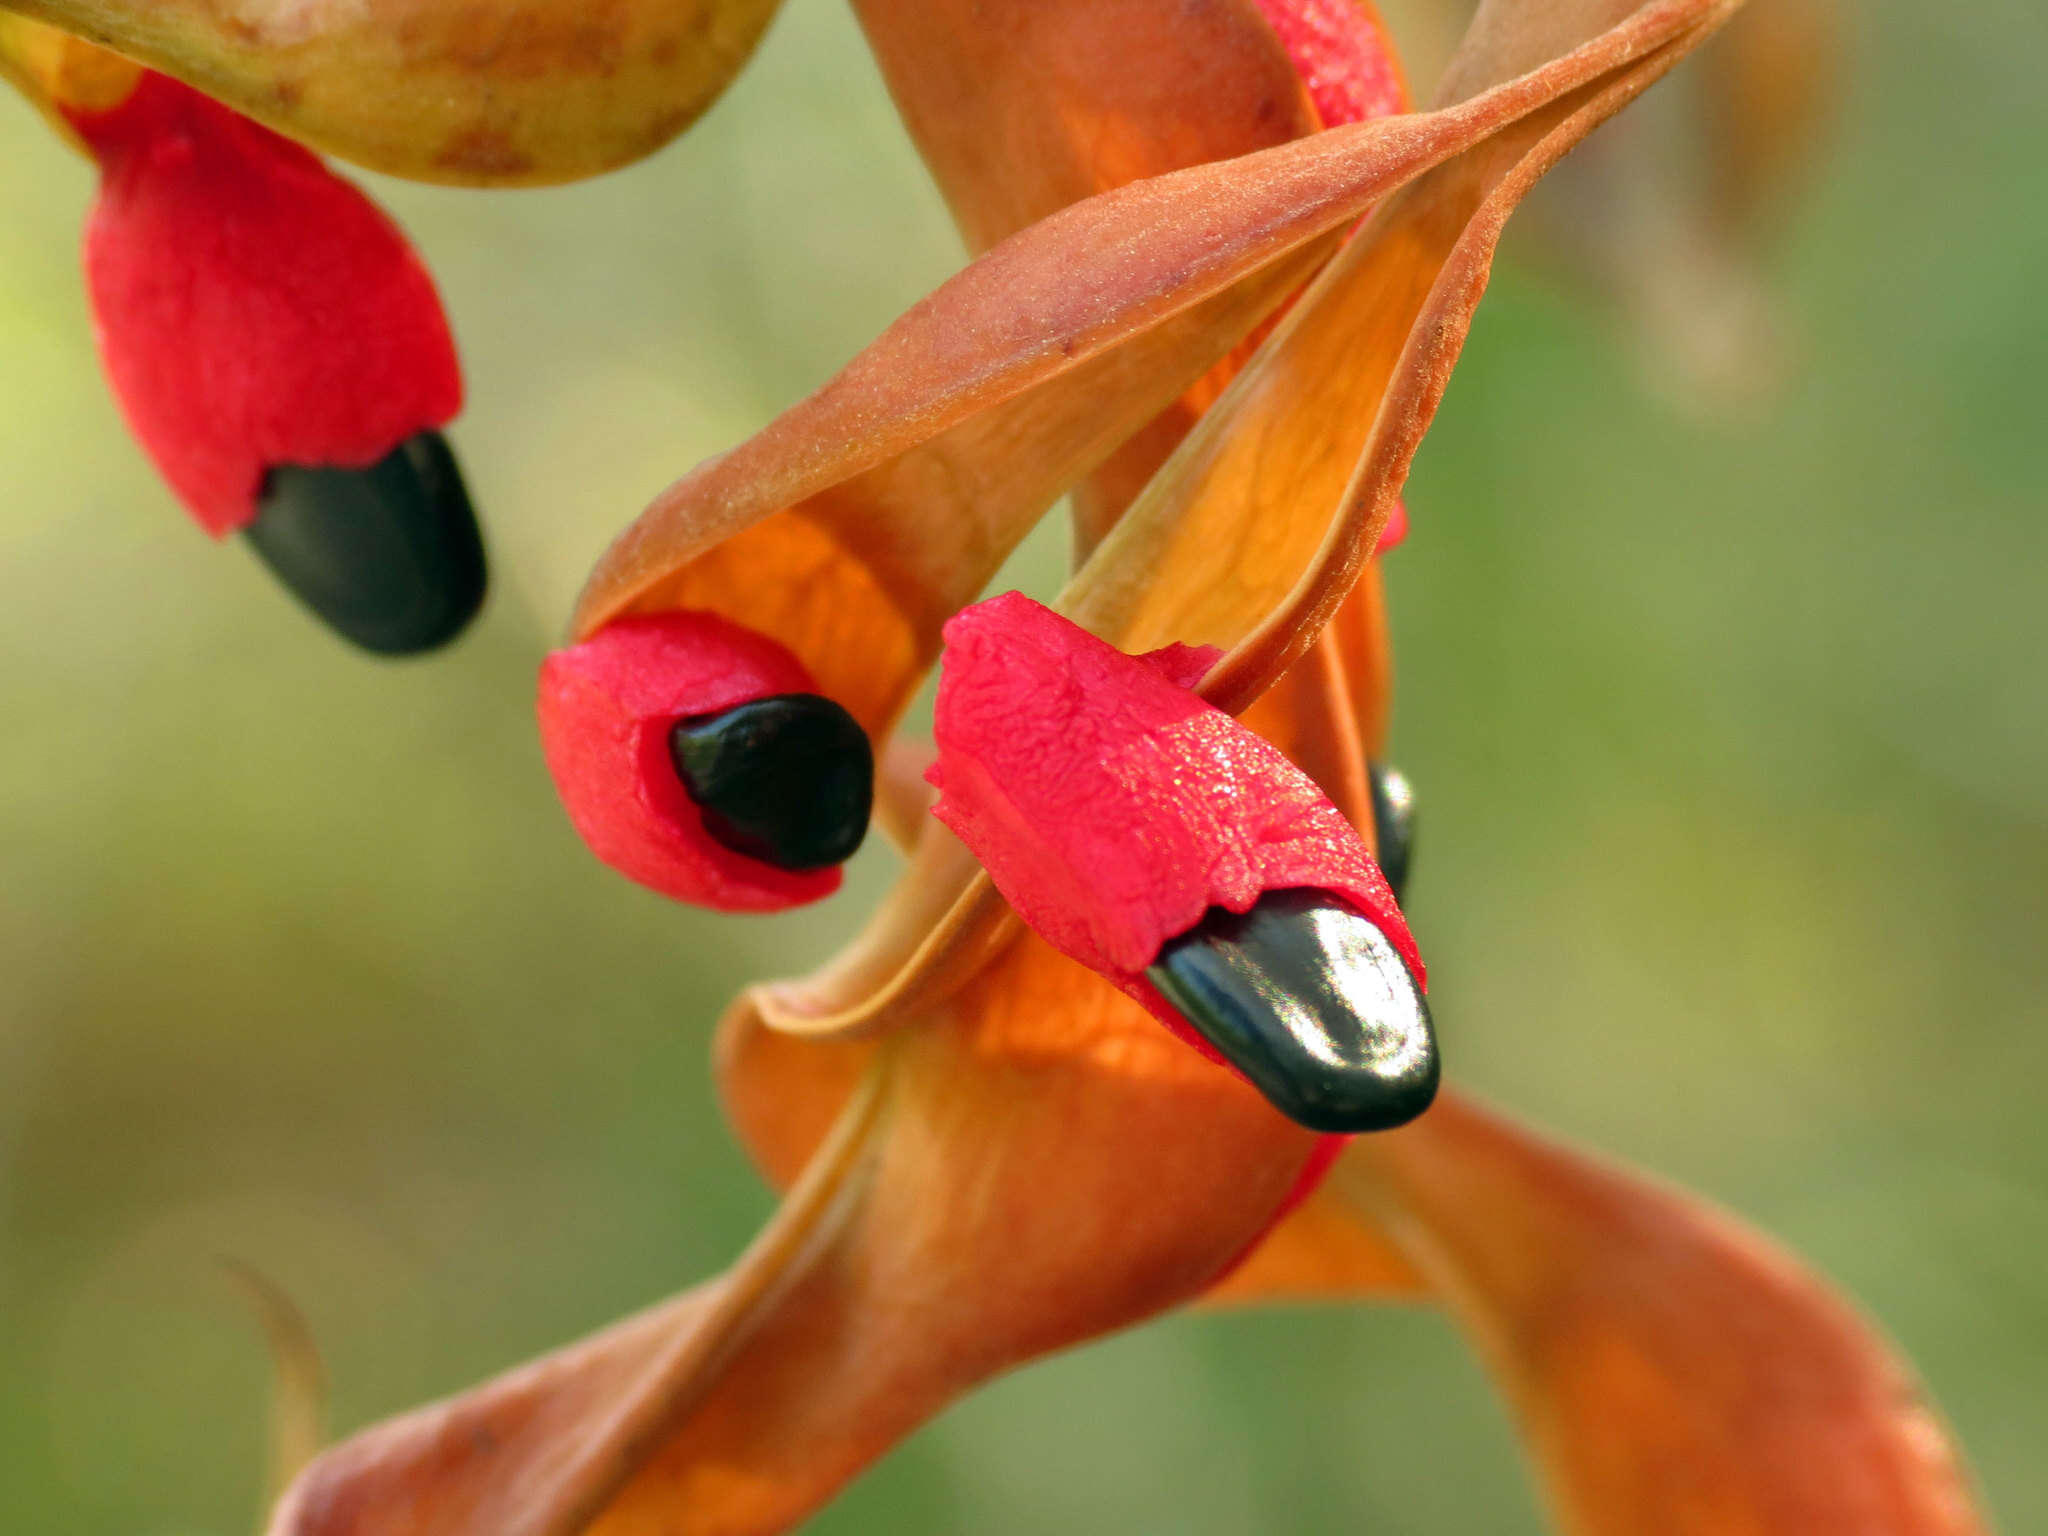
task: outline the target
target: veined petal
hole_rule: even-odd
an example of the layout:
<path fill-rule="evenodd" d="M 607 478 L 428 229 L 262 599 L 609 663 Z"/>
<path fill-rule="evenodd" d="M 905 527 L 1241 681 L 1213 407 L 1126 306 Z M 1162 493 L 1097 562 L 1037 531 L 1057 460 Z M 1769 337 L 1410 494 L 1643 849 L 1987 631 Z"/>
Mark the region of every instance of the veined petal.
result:
<path fill-rule="evenodd" d="M 477 185 L 538 184 L 576 179 L 616 168 L 659 148 L 703 113 L 747 59 L 777 7 L 777 0 L 667 0 L 594 6 L 566 0 L 365 0 L 352 4 L 306 4 L 299 0 L 8 0 L 8 9 L 32 15 L 148 64 L 301 141 L 379 171 L 425 181 Z"/>
<path fill-rule="evenodd" d="M 1870 1327 L 1813 1275 L 1768 1241 L 1695 1200 L 1542 1139 L 1451 1095 L 1409 1128 L 1352 1142 L 1324 1187 L 1332 1201 L 1350 1200 L 1379 1223 L 1468 1332 L 1513 1404 L 1561 1525 L 1578 1536 L 1833 1536 L 1976 1536 L 1984 1530 L 1957 1456 L 1906 1367 Z"/>
<path fill-rule="evenodd" d="M 1198 1294 L 1267 1227 L 1318 1143 L 1272 1113 L 1248 1087 L 1164 1034 L 1136 1005 L 1027 936 L 968 984 L 942 1012 L 870 1048 L 765 1040 L 765 1054 L 726 1053 L 738 1103 L 784 1103 L 789 1050 L 820 1063 L 858 1051 L 868 1072 L 771 1229 L 728 1278 L 448 1403 L 367 1431 L 317 1462 L 278 1511 L 276 1536 L 543 1536 L 773 1532 L 786 1529 L 952 1398 L 1010 1365 L 1141 1319 Z M 797 1096 L 810 1109 L 774 1132 L 771 1165 L 796 1155 L 839 1088 L 822 1075 Z"/>
<path fill-rule="evenodd" d="M 1056 606 L 1127 653 L 1183 641 L 1231 650 L 1200 691 L 1220 708 L 1243 711 L 1313 644 L 1368 560 L 1445 384 L 1482 291 L 1502 224 L 1522 194 L 1559 155 L 1665 71 L 1729 12 L 1735 0 L 1664 0 L 1632 9 L 1604 0 L 1568 7 L 1487 7 L 1455 68 L 1468 85 L 1528 66 L 1539 44 L 1572 51 L 1446 112 L 1464 113 L 1533 89 L 1540 100 L 1509 123 L 1485 106 L 1495 130 L 1461 142 L 1460 153 L 1379 211 L 1322 275 L 1075 577 Z M 955 950 L 993 944 L 1007 910 L 961 851 L 940 845 L 914 863 L 904 883 L 842 960 L 808 980 L 762 989 L 758 1006 L 777 1027 L 815 1034 L 873 1030 L 896 1010 L 926 1007 L 963 972 Z M 1251 180 L 1253 167 L 1315 163 L 1334 146 L 1366 145 L 1448 117 L 1440 113 L 1365 122 L 1222 165 L 1180 173 L 1089 200 L 1013 239 L 926 302 L 935 311 L 1007 255 L 1052 246 L 1070 220 L 1084 228 L 1126 199 L 1177 199 L 1184 190 Z M 588 624 L 625 605 L 607 595 L 635 590 L 634 565 L 674 572 L 685 518 L 659 503 L 602 563 L 584 605 Z M 782 426 L 828 398 L 836 384 L 679 489 L 699 508 L 713 504 L 696 479 L 757 484 L 775 465 L 728 467 L 761 444 L 782 445 Z M 955 574 L 947 612 L 977 593 L 993 565 Z M 964 517 L 925 524 L 925 549 L 945 546 Z M 1353 703 L 1384 725 L 1385 689 Z M 1163 255 L 1172 237 L 1160 232 L 1136 249 Z M 1622 21 L 1571 47 L 1618 11 Z M 693 520 L 710 538 L 716 526 L 700 511 Z"/>

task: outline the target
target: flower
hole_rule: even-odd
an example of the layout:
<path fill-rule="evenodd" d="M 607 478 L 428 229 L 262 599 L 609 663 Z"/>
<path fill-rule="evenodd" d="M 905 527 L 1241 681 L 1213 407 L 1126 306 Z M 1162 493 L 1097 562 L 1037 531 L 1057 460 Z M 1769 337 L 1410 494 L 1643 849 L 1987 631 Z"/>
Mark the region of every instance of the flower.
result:
<path fill-rule="evenodd" d="M 564 796 L 690 898 L 742 904 L 691 884 L 702 862 L 761 858 L 678 801 L 631 803 L 698 718 L 793 695 L 828 698 L 878 743 L 880 820 L 912 846 L 906 878 L 856 946 L 818 977 L 751 990 L 719 1025 L 720 1066 L 735 1124 L 788 1200 L 726 1275 L 461 1397 L 367 1431 L 316 1462 L 278 1509 L 279 1532 L 776 1531 L 797 1522 L 924 1418 L 999 1370 L 1181 1304 L 1313 1294 L 1437 1298 L 1468 1327 L 1521 1415 L 1560 1514 L 1576 1530 L 1971 1530 L 1976 1521 L 1946 1443 L 1884 1347 L 1788 1259 L 1684 1198 L 1546 1143 L 1451 1095 L 1408 1128 L 1340 1143 L 1291 1121 L 1120 992 L 1021 928 L 965 846 L 928 817 L 921 750 L 888 734 L 911 691 L 1007 549 L 1067 487 L 1081 482 L 1078 570 L 1057 607 L 1108 651 L 1167 652 L 1165 707 L 1238 712 L 1368 838 L 1389 678 L 1374 556 L 1464 337 L 1506 214 L 1557 156 L 1666 70 L 1734 8 L 1721 0 L 1488 4 L 1453 68 L 1442 107 L 1324 131 L 1298 78 L 1336 7 L 1220 5 L 1148 3 L 863 5 L 862 12 L 902 104 L 983 257 L 893 327 L 823 391 L 666 492 L 599 565 L 545 697 L 565 752 L 590 749 Z M 673 643 L 690 663 L 747 651 L 753 669 L 732 692 L 649 696 L 640 667 Z M 1406 932 L 1367 863 L 1346 892 L 1391 940 Z M 1105 657 L 1088 705 L 1123 703 L 1137 665 Z"/>

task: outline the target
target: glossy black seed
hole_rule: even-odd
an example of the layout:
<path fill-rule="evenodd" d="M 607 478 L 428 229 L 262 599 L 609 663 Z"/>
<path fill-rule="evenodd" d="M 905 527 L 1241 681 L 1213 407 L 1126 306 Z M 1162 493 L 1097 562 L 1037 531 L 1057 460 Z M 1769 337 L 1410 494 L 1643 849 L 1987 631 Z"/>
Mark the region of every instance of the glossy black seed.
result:
<path fill-rule="evenodd" d="M 1377 849 L 1377 861 L 1398 903 L 1402 899 L 1412 860 L 1416 817 L 1414 792 L 1407 778 L 1397 769 L 1382 763 L 1369 764 L 1370 791 Z"/>
<path fill-rule="evenodd" d="M 1362 1132 L 1392 1128 L 1413 1119 L 1431 1104 L 1440 1078 L 1436 1043 L 1427 1004 L 1401 956 L 1375 924 L 1329 894 L 1310 890 L 1270 891 L 1242 916 L 1213 908 L 1196 928 L 1168 942 L 1145 975 L 1169 1003 L 1284 1114 L 1306 1127 L 1323 1132 Z"/>
<path fill-rule="evenodd" d="M 679 720 L 670 735 L 671 757 L 686 790 L 701 809 L 706 829 L 720 844 L 793 872 L 823 868 L 845 861 L 862 843 L 872 809 L 873 755 L 867 735 L 839 704 L 816 694 L 794 693 L 761 698 L 715 714 Z"/>
<path fill-rule="evenodd" d="M 266 478 L 257 517 L 245 530 L 250 545 L 297 598 L 345 638 L 373 653 L 399 655 L 428 651 L 454 638 L 480 608 L 487 584 L 481 536 L 456 461 L 440 433 L 417 434 L 367 470 L 287 465 L 274 467 Z"/>

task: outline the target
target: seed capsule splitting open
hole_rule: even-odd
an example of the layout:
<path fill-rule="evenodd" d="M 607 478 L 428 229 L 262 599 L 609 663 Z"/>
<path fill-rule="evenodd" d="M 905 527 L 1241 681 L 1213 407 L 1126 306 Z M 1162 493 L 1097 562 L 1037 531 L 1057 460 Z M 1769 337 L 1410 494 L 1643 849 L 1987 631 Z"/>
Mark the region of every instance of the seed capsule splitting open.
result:
<path fill-rule="evenodd" d="M 618 619 L 581 643 L 552 652 L 542 666 L 537 704 L 543 747 L 560 796 L 579 833 L 597 857 L 640 883 L 680 901 L 727 911 L 773 911 L 821 899 L 841 884 L 840 862 L 861 843 L 871 808 L 874 754 L 866 736 L 842 706 L 818 693 L 816 681 L 792 651 L 763 634 L 713 614 L 682 610 Z"/>
<path fill-rule="evenodd" d="M 217 538 L 245 529 L 251 545 L 295 595 L 347 638 L 373 652 L 405 655 L 445 643 L 475 614 L 485 592 L 484 554 L 462 478 L 439 432 L 459 410 L 463 389 L 453 338 L 431 277 L 401 230 L 362 192 L 305 149 L 176 80 L 142 69 L 121 98 L 63 109 L 101 168 L 101 184 L 87 228 L 84 265 L 102 363 L 131 429 L 194 520 Z"/>
<path fill-rule="evenodd" d="M 1317 1130 L 1359 1131 L 1400 1124 L 1428 1106 L 1438 1073 L 1420 958 L 1393 895 L 1362 838 L 1313 781 L 1273 745 L 1190 690 L 1215 657 L 1185 647 L 1130 657 L 1020 594 L 1004 594 L 953 619 L 935 713 L 937 815 L 970 846 L 1010 905 L 1050 944 L 1122 988 L 1197 1049 L 1234 1067 L 1282 1112 Z"/>

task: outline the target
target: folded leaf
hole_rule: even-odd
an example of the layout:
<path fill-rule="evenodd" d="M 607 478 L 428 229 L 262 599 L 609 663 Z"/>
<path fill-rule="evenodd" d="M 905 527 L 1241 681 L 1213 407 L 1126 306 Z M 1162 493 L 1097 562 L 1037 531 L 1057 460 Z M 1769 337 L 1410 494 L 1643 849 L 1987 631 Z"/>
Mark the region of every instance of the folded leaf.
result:
<path fill-rule="evenodd" d="M 1679 1194 L 1546 1141 L 1449 1094 L 1413 1127 L 1351 1142 L 1326 1187 L 1333 1202 L 1349 1198 L 1379 1223 L 1456 1316 L 1496 1375 L 1516 1413 L 1563 1527 L 1579 1536 L 1975 1536 L 1985 1530 L 1949 1438 L 1904 1365 L 1866 1323 L 1792 1258 L 1727 1217 Z"/>
<path fill-rule="evenodd" d="M 758 599 L 750 589 L 796 584 L 809 588 L 798 610 L 857 603 L 862 589 L 891 608 L 918 671 L 936 648 L 936 625 L 968 599 L 1054 495 L 1186 383 L 1262 314 L 1318 254 L 1315 247 L 1394 187 L 1624 64 L 1643 48 L 1684 28 L 1650 6 L 1642 23 L 1442 112 L 1356 124 L 1221 164 L 1174 173 L 1088 199 L 1007 240 L 908 312 L 826 386 L 757 435 L 666 490 L 602 558 L 581 599 L 574 627 L 583 636 L 622 612 L 692 605 L 716 610 L 789 643 L 842 703 L 863 692 L 847 655 L 823 656 L 758 614 L 731 609 Z M 774 513 L 808 531 L 788 533 L 786 553 L 757 526 Z M 900 666 L 896 648 L 858 654 L 859 671 Z"/>
<path fill-rule="evenodd" d="M 1564 152 L 1670 67 L 1733 8 L 1726 0 L 1681 3 L 1645 5 L 1592 45 L 1616 60 L 1608 75 L 1503 128 L 1472 153 L 1446 164 L 1394 198 L 1323 273 L 1079 574 L 1060 607 L 1127 651 L 1180 639 L 1234 650 L 1204 688 L 1224 708 L 1242 708 L 1311 644 L 1369 559 L 1449 376 L 1484 287 L 1501 228 L 1520 197 Z M 1490 26 L 1484 9 L 1453 72 L 1469 78 L 1484 59 L 1521 60 L 1526 41 Z M 1554 30 L 1558 9 L 1538 8 Z"/>
<path fill-rule="evenodd" d="M 1083 198 L 1142 179 L 1284 143 L 1322 127 L 1295 60 L 1274 33 L 1268 8 L 1249 0 L 1222 0 L 1193 9 L 1177 0 L 999 0 L 995 3 L 859 0 L 856 6 L 902 117 L 975 254 Z M 1078 547 L 1090 548 L 1220 389 L 1257 339 L 1256 331 L 1072 489 Z"/>
<path fill-rule="evenodd" d="M 1192 8 L 1178 0 L 855 0 L 855 7 L 901 116 L 976 255 L 1071 203 L 1131 182 L 1284 143 L 1320 127 L 1297 71 L 1254 0 L 1222 0 Z"/>
<path fill-rule="evenodd" d="M 1244 1083 L 1190 1051 L 1114 990 L 1027 937 L 976 977 L 944 1011 L 876 1046 L 836 1047 L 765 1039 L 763 1052 L 727 1053 L 741 1104 L 787 1103 L 789 1051 L 870 1074 L 771 1229 L 728 1278 L 450 1402 L 366 1431 L 318 1461 L 279 1509 L 275 1536 L 569 1536 L 570 1532 L 745 1535 L 788 1529 L 877 1456 L 962 1392 L 1011 1365 L 1140 1319 L 1197 1294 L 1251 1245 L 1287 1198 L 1318 1140 L 1272 1113 Z M 794 1084 L 798 1102 L 822 1107 L 844 1077 Z M 781 1132 L 779 1157 L 795 1152 L 801 1126 Z"/>

